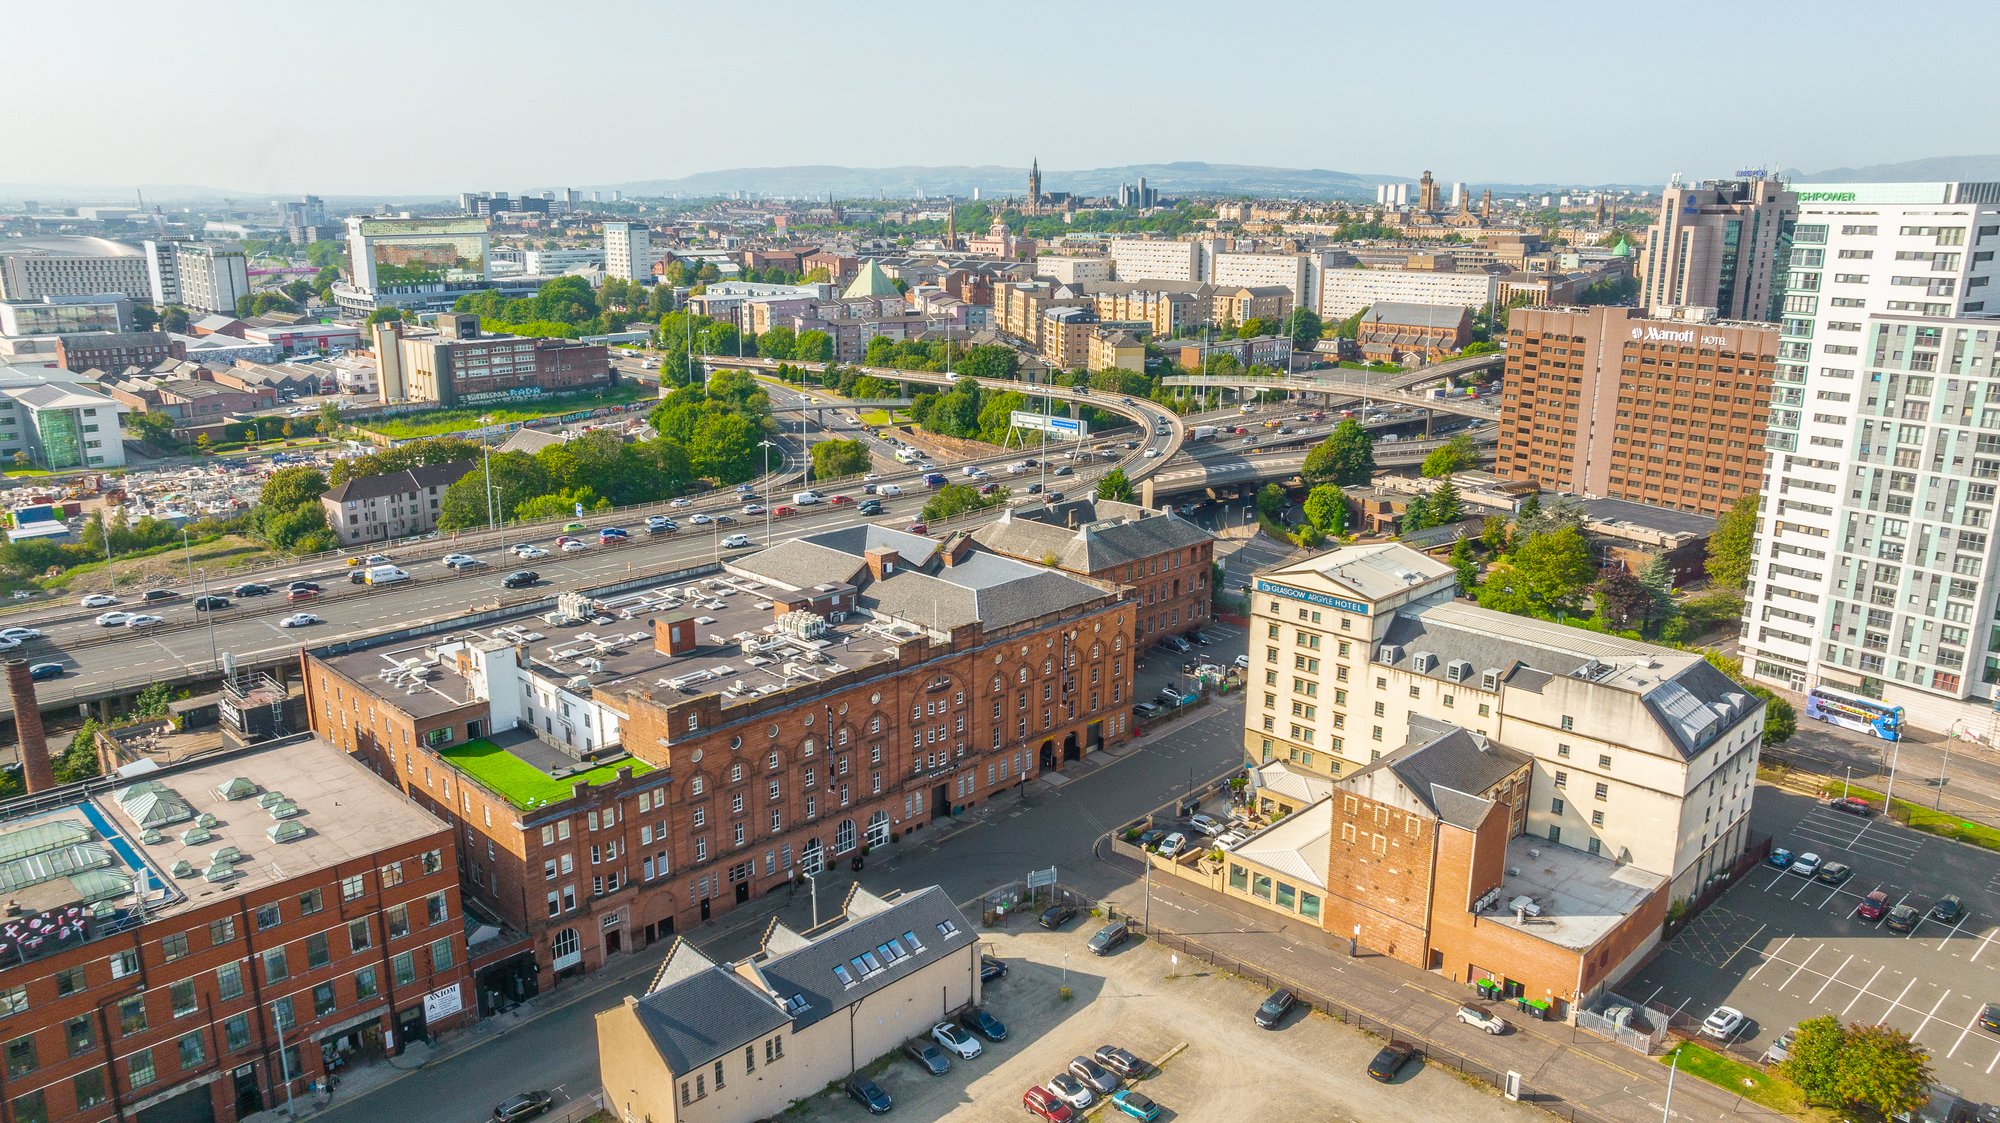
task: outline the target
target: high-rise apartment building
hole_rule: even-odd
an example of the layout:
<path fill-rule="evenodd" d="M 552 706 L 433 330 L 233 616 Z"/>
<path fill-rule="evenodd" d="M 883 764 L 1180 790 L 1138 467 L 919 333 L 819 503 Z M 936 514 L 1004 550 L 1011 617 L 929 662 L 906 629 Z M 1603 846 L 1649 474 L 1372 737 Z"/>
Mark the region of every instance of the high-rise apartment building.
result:
<path fill-rule="evenodd" d="M 1764 429 L 1779 336 L 1775 324 L 1715 320 L 1708 309 L 1682 309 L 1657 317 L 1632 307 L 1519 308 L 1510 315 L 1497 468 L 1500 474 L 1556 492 L 1631 500 L 1714 516 L 1725 512 L 1742 494 L 1761 487 Z"/>
<path fill-rule="evenodd" d="M 1118 280 L 1157 280 L 1208 281 L 1203 242 L 1157 239 L 1115 239 L 1110 242 L 1109 255 L 1115 263 Z"/>
<path fill-rule="evenodd" d="M 1987 318 L 2000 247 L 2000 183 L 1801 184 L 1767 434 L 1762 507 L 1746 606 L 1744 663 L 1756 677 L 1793 690 L 1837 692 L 1825 698 L 1858 713 L 1871 705 L 1905 708 L 1897 721 L 1947 731 L 1964 722 L 1985 737 L 1993 720 L 1990 683 L 2000 672 L 1987 652 L 1999 589 L 1994 552 L 1995 484 L 2000 481 L 2000 415 L 1993 364 L 2000 321 Z M 1808 716 L 1824 708 L 1809 695 Z"/>
<path fill-rule="evenodd" d="M 241 299 L 251 294 L 246 255 L 240 246 L 179 240 L 149 241 L 144 242 L 151 300 L 157 308 L 173 304 L 204 313 L 233 313 Z"/>
<path fill-rule="evenodd" d="M 137 246 L 104 238 L 76 236 L 52 236 L 9 240 L 0 251 L 0 300 L 36 300 L 50 296 L 72 296 L 119 293 L 136 300 L 151 299 L 146 258 Z"/>
<path fill-rule="evenodd" d="M 485 218 L 403 218 L 380 216 L 349 216 L 346 221 L 352 286 L 363 293 L 453 282 L 477 282 L 489 279 L 487 256 L 489 244 L 488 223 Z"/>
<path fill-rule="evenodd" d="M 1715 308 L 1722 318 L 1744 320 L 1775 320 L 1798 195 L 1777 179 L 1709 181 L 1692 187 L 1676 185 L 1665 188 L 1659 218 L 1648 230 L 1641 263 L 1640 307 L 1698 306 Z"/>
<path fill-rule="evenodd" d="M 651 282 L 654 258 L 651 250 L 649 227 L 643 222 L 612 221 L 604 223 L 604 264 L 607 276 L 627 281 Z"/>

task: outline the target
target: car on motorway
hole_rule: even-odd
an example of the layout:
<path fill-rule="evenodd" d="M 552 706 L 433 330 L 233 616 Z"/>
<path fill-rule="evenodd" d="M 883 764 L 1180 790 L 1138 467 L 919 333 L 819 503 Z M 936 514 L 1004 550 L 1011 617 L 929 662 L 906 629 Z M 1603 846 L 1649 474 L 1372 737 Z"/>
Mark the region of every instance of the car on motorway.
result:
<path fill-rule="evenodd" d="M 963 1059 L 973 1059 L 978 1057 L 984 1052 L 981 1044 L 963 1028 L 951 1022 L 939 1022 L 932 1027 L 931 1035 L 934 1040 L 947 1051 Z"/>
<path fill-rule="evenodd" d="M 1071 904 L 1055 904 L 1050 906 L 1041 913 L 1036 923 L 1045 929 L 1058 930 L 1077 915 L 1077 909 Z"/>
<path fill-rule="evenodd" d="M 538 572 L 530 570 L 521 570 L 509 573 L 503 580 L 503 587 L 508 589 L 528 587 L 535 585 L 539 580 Z"/>
<path fill-rule="evenodd" d="M 1738 1009 L 1725 1005 L 1716 1007 L 1700 1026 L 1699 1033 L 1725 1042 L 1743 1030 L 1747 1020 L 1746 1016 Z"/>
<path fill-rule="evenodd" d="M 1845 863 L 1830 862 L 1823 865 L 1814 878 L 1818 882 L 1832 886 L 1838 886 L 1844 883 L 1852 874 L 1852 868 Z"/>
<path fill-rule="evenodd" d="M 725 548 L 736 549 L 753 547 L 753 543 L 749 536 L 740 533 L 731 535 L 724 539 L 721 545 Z"/>
<path fill-rule="evenodd" d="M 904 1052 L 934 1076 L 941 1076 L 947 1073 L 951 1066 L 950 1060 L 938 1046 L 927 1040 L 917 1040 L 906 1043 Z"/>
<path fill-rule="evenodd" d="M 1095 1091 L 1083 1082 L 1065 1071 L 1053 1077 L 1045 1087 L 1060 1100 L 1072 1108 L 1079 1110 L 1087 1109 L 1096 1099 Z"/>
<path fill-rule="evenodd" d="M 1074 474 L 1072 466 L 1067 465 L 1057 466 L 1051 475 L 1059 477 L 1071 476 Z"/>
<path fill-rule="evenodd" d="M 1873 804 L 1862 798 L 1849 796 L 1828 800 L 1827 807 L 1832 810 L 1848 814 L 1865 817 L 1873 814 L 1875 809 Z"/>
<path fill-rule="evenodd" d="M 286 591 L 285 599 L 289 602 L 295 602 L 317 598 L 321 592 L 315 587 L 304 587 L 302 588 L 291 588 Z"/>
<path fill-rule="evenodd" d="M 82 597 L 79 603 L 81 607 L 90 608 L 110 607 L 121 603 L 119 598 L 106 594 L 92 594 Z"/>
<path fill-rule="evenodd" d="M 620 527 L 604 527 L 598 531 L 600 544 L 609 544 L 627 541 L 631 538 L 629 531 Z"/>
<path fill-rule="evenodd" d="M 1028 1112 L 1048 1123 L 1070 1123 L 1076 1117 L 1071 1107 L 1046 1088 L 1035 1086 L 1025 1090 L 1022 1103 Z"/>
<path fill-rule="evenodd" d="M 1805 852 L 1798 855 L 1787 868 L 1790 872 L 1801 876 L 1812 877 L 1819 872 L 1822 860 L 1819 855 L 1813 852 Z"/>
<path fill-rule="evenodd" d="M 747 516 L 757 516 L 765 513 L 766 508 L 758 504 L 753 503 L 744 505 L 741 509 L 741 513 Z"/>
<path fill-rule="evenodd" d="M 442 564 L 455 570 L 466 568 L 483 564 L 477 559 L 469 555 L 461 553 L 451 553 L 444 556 L 441 560 Z"/>
<path fill-rule="evenodd" d="M 697 513 L 689 518 L 692 525 L 709 525 L 715 522 L 714 518 L 706 513 Z"/>
<path fill-rule="evenodd" d="M 855 502 L 852 497 L 842 494 L 836 494 L 826 498 L 826 502 L 830 505 L 840 505 L 851 504 Z"/>
<path fill-rule="evenodd" d="M 1188 816 L 1188 822 L 1191 827 L 1202 834 L 1212 837 L 1221 834 L 1224 828 L 1223 823 L 1210 816 L 1200 813 Z"/>
<path fill-rule="evenodd" d="M 517 559 L 526 559 L 549 556 L 549 550 L 534 544 L 522 543 L 513 547 L 511 551 Z"/>
<path fill-rule="evenodd" d="M 1173 832 L 1164 837 L 1157 848 L 1157 852 L 1161 857 L 1171 859 L 1176 857 L 1186 848 L 1187 842 L 1185 835 L 1179 832 Z"/>
<path fill-rule="evenodd" d="M 1463 1004 L 1456 1008 L 1455 1016 L 1456 1020 L 1492 1035 L 1500 1035 L 1506 1033 L 1508 1028 L 1507 1023 L 1497 1015 L 1482 1007 L 1471 1004 Z"/>
<path fill-rule="evenodd" d="M 1947 894 L 1936 901 L 1927 914 L 1929 919 L 1942 924 L 1959 925 L 1965 917 L 1965 912 L 1961 898 L 1954 894 Z"/>
<path fill-rule="evenodd" d="M 877 489 L 876 494 L 881 497 L 890 498 L 902 496 L 904 493 L 900 486 L 893 484 L 882 484 Z"/>
<path fill-rule="evenodd" d="M 43 662 L 30 665 L 29 671 L 31 679 L 38 681 L 62 677 L 65 672 L 63 665 L 56 662 Z"/>
<path fill-rule="evenodd" d="M 148 590 L 141 598 L 143 603 L 158 603 L 176 599 L 182 595 L 177 590 L 159 589 Z"/>
<path fill-rule="evenodd" d="M 887 1093 L 867 1077 L 857 1075 L 848 1079 L 844 1085 L 844 1089 L 849 1097 L 859 1103 L 871 1114 L 885 1114 L 891 1110 L 893 1102 Z"/>
<path fill-rule="evenodd" d="M 583 522 L 578 521 L 566 522 L 562 529 L 565 534 L 576 534 L 585 532 L 587 528 Z"/>
<path fill-rule="evenodd" d="M 11 639 L 17 642 L 43 638 L 43 632 L 39 629 L 24 627 L 9 627 L 0 630 L 0 638 Z"/>
<path fill-rule="evenodd" d="M 1914 906 L 1906 904 L 1898 904 L 1889 910 L 1885 919 L 1885 926 L 1888 930 L 1900 933 L 1912 932 L 1923 916 Z"/>
<path fill-rule="evenodd" d="M 278 623 L 279 627 L 288 629 L 308 626 L 324 622 L 322 618 L 313 613 L 301 612 L 289 615 L 281 619 Z"/>
<path fill-rule="evenodd" d="M 973 1008 L 960 1016 L 960 1022 L 966 1028 L 993 1042 L 1004 1040 L 1008 1034 L 1005 1025 L 989 1012 L 981 1008 Z"/>
<path fill-rule="evenodd" d="M 693 500 L 686 497 L 677 497 L 669 502 L 669 506 L 678 509 L 684 509 L 693 506 Z"/>
<path fill-rule="evenodd" d="M 1105 1045 L 1097 1048 L 1092 1055 L 1098 1063 L 1125 1077 L 1137 1077 L 1143 1072 L 1145 1065 L 1136 1056 L 1121 1048 L 1109 1045 Z"/>
<path fill-rule="evenodd" d="M 1118 1088 L 1120 1083 L 1119 1077 L 1090 1057 L 1078 1056 L 1072 1059 L 1068 1067 L 1068 1072 L 1096 1092 L 1102 1094 L 1108 1094 Z"/>
<path fill-rule="evenodd" d="M 906 529 L 907 533 L 919 535 L 927 535 L 929 532 L 928 523 L 920 521 L 913 521 Z"/>
<path fill-rule="evenodd" d="M 1366 1072 L 1371 1078 L 1384 1083 L 1393 1081 L 1416 1055 L 1415 1045 L 1393 1040 L 1380 1050 L 1370 1062 Z"/>
<path fill-rule="evenodd" d="M 132 617 L 132 613 L 121 611 L 109 611 L 96 616 L 96 623 L 102 627 L 121 627 Z"/>
<path fill-rule="evenodd" d="M 164 622 L 164 617 L 156 615 L 140 613 L 131 615 L 124 621 L 123 626 L 129 629 L 139 629 L 151 627 Z"/>
<path fill-rule="evenodd" d="M 1881 921 L 1889 907 L 1888 893 L 1878 889 L 1869 892 L 1855 908 L 1855 917 L 1865 922 Z"/>
<path fill-rule="evenodd" d="M 509 1123 L 534 1117 L 547 1112 L 553 1104 L 553 1096 L 549 1091 L 535 1090 L 516 1095 L 496 1106 L 491 1117 L 498 1123 Z"/>
<path fill-rule="evenodd" d="M 1156 447 L 1148 447 L 1143 454 L 1145 458 L 1157 458 L 1160 454 L 1160 449 Z"/>
<path fill-rule="evenodd" d="M 1092 953 L 1099 956 L 1106 955 L 1129 939 L 1130 935 L 1129 929 L 1123 922 L 1114 921 L 1105 925 L 1092 936 L 1087 946 Z"/>
<path fill-rule="evenodd" d="M 1786 869 L 1793 863 L 1794 857 L 1792 852 L 1784 848 L 1774 848 L 1765 860 L 1767 865 L 1779 869 Z"/>
<path fill-rule="evenodd" d="M 797 515 L 799 510 L 795 507 L 790 505 L 779 505 L 772 509 L 772 515 L 776 518 L 785 518 Z"/>
<path fill-rule="evenodd" d="M 652 515 L 645 518 L 644 524 L 649 534 L 654 534 L 666 532 L 677 529 L 672 520 L 664 516 L 658 515 Z"/>
<path fill-rule="evenodd" d="M 1285 1016 L 1296 1004 L 1296 995 L 1288 988 L 1280 988 L 1268 996 L 1258 1007 L 1254 1016 L 1255 1025 L 1265 1029 L 1277 1029 Z"/>
<path fill-rule="evenodd" d="M 391 564 L 391 560 L 388 556 L 378 553 L 373 553 L 368 555 L 362 560 L 361 564 L 365 566 L 371 566 Z"/>
<path fill-rule="evenodd" d="M 266 595 L 271 591 L 268 585 L 251 582 L 235 585 L 231 591 L 235 596 L 243 598 Z"/>
<path fill-rule="evenodd" d="M 563 552 L 575 552 L 584 551 L 589 548 L 587 543 L 576 539 L 570 539 L 561 543 L 560 548 Z"/>
<path fill-rule="evenodd" d="M 724 512 L 723 514 L 718 514 L 713 517 L 713 523 L 718 526 L 734 525 L 737 521 L 735 517 Z"/>
<path fill-rule="evenodd" d="M 864 516 L 873 516 L 882 514 L 885 510 L 884 505 L 878 500 L 872 498 L 862 502 L 857 508 L 858 513 Z"/>
<path fill-rule="evenodd" d="M 1004 977 L 1008 974 L 1008 965 L 1002 960 L 989 955 L 982 955 L 980 973 L 982 983 L 989 983 Z"/>

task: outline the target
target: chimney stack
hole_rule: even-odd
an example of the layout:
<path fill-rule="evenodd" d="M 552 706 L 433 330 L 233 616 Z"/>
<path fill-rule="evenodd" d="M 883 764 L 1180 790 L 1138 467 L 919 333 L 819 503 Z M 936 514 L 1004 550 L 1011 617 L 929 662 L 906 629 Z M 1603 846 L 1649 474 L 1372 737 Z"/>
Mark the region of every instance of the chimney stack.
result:
<path fill-rule="evenodd" d="M 32 794 L 48 790 L 56 786 L 34 685 L 27 660 L 16 658 L 6 661 L 6 675 L 16 723 L 18 751 L 26 793 Z"/>

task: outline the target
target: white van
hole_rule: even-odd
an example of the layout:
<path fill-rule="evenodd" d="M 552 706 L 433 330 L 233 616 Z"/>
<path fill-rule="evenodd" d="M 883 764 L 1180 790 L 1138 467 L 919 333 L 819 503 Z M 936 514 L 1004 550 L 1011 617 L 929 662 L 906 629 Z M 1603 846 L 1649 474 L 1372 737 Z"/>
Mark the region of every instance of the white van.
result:
<path fill-rule="evenodd" d="M 803 507 L 820 504 L 824 501 L 820 493 L 808 490 L 794 494 L 792 500 L 794 505 Z"/>
<path fill-rule="evenodd" d="M 392 565 L 374 565 L 365 572 L 365 583 L 372 585 L 384 585 L 410 581 L 410 575 L 399 567 Z"/>
<path fill-rule="evenodd" d="M 877 490 L 877 495 L 881 497 L 896 497 L 904 494 L 903 490 L 898 486 L 893 484 L 882 484 Z"/>

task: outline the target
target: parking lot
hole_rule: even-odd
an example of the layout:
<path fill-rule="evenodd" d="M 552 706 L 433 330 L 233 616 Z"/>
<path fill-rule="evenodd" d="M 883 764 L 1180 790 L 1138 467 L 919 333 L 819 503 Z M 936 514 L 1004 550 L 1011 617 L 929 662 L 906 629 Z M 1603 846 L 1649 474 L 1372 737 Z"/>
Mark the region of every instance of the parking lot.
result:
<path fill-rule="evenodd" d="M 1177 976 L 1167 952 L 1137 937 L 1104 958 L 1091 955 L 1085 945 L 1099 923 L 1082 914 L 1063 931 L 1049 932 L 1031 926 L 989 935 L 991 951 L 1009 964 L 1009 974 L 986 989 L 986 1007 L 1006 1023 L 1010 1035 L 973 1060 L 955 1060 L 949 1073 L 933 1078 L 900 1053 L 885 1061 L 875 1079 L 894 1099 L 893 1117 L 956 1121 L 1024 1119 L 1022 1092 L 1060 1072 L 1070 1059 L 1107 1044 L 1121 1046 L 1152 1067 L 1132 1085 L 1159 1104 L 1163 1121 L 1275 1118 L 1332 1123 L 1479 1118 L 1510 1123 L 1548 1117 L 1417 1062 L 1391 1084 L 1374 1083 L 1363 1071 L 1381 1042 L 1329 1019 L 1295 1009 L 1274 1032 L 1256 1028 L 1251 1015 L 1265 993 L 1240 979 L 1190 970 Z M 816 1097 L 798 1111 L 805 1120 L 867 1119 L 859 1105 L 837 1094 Z M 1108 1108 L 1091 1108 L 1097 1120 L 1125 1119 Z M 1059 998 L 1066 958 L 1070 1001 Z"/>
<path fill-rule="evenodd" d="M 1930 1051 L 1938 1079 L 1976 1100 L 2000 1102 L 2000 1036 L 1978 1026 L 1985 1004 L 2000 997 L 2000 855 L 1913 832 L 1877 817 L 1849 815 L 1788 791 L 1760 789 L 1754 827 L 1773 834 L 1776 846 L 1852 866 L 1853 874 L 1838 886 L 1767 865 L 1758 866 L 1682 932 L 1620 993 L 1701 1021 L 1719 1003 L 1739 1008 L 1751 1021 L 1731 1046 L 1748 1057 L 1761 1057 L 1783 1031 L 1808 1018 L 1829 1013 L 1846 1022 L 1894 1025 Z M 1945 893 L 1963 897 L 1965 915 L 1949 925 L 1925 916 L 1906 934 L 1862 918 L 1856 909 L 1875 890 L 1885 894 L 1888 907 L 1906 903 L 1925 915 Z"/>

